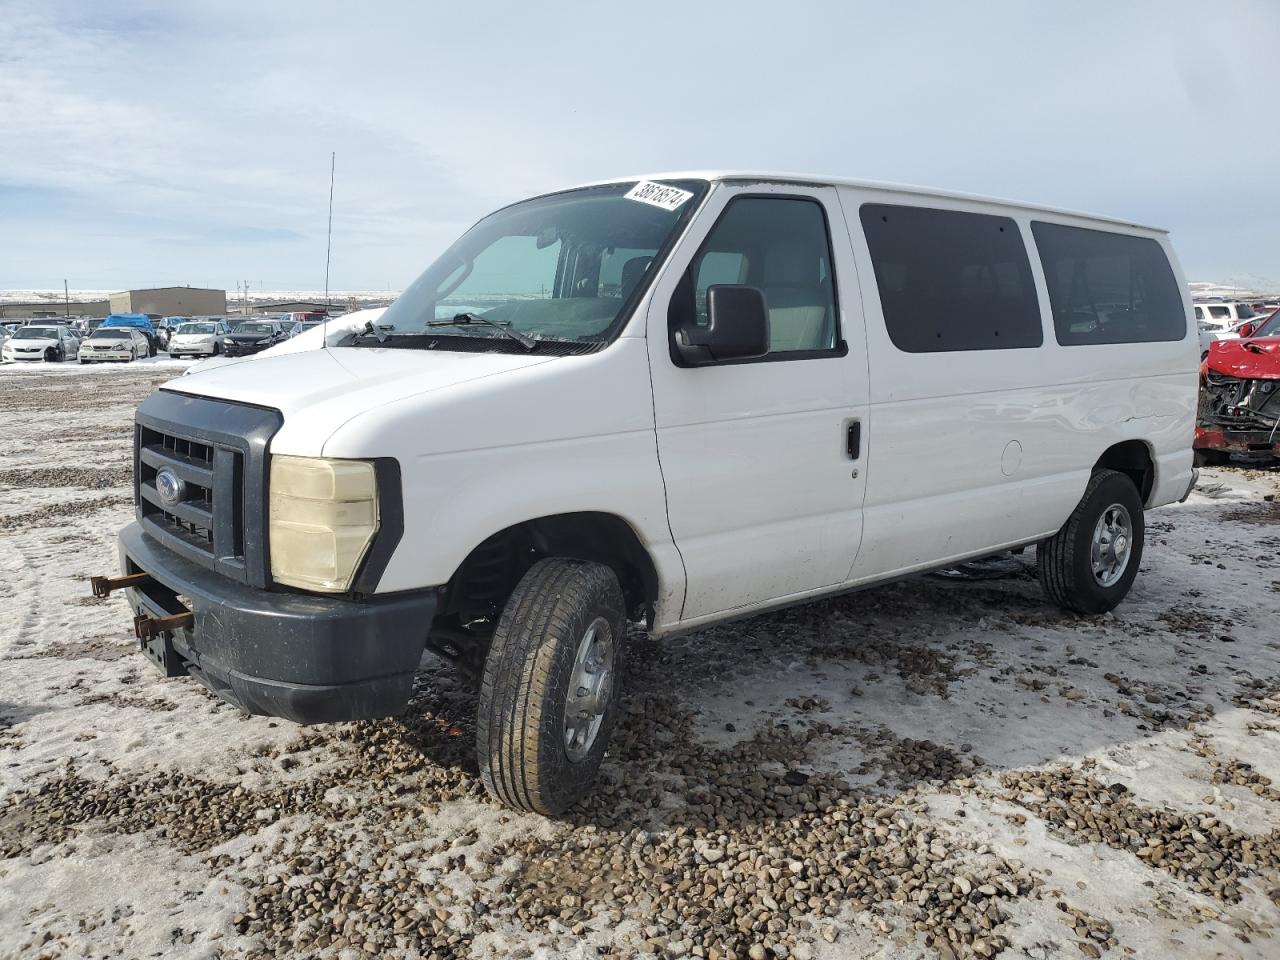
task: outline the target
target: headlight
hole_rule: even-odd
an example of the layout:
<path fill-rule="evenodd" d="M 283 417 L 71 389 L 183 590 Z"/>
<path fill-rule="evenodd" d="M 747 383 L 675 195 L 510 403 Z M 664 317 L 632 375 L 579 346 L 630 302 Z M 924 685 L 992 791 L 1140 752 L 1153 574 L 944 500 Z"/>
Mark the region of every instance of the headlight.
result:
<path fill-rule="evenodd" d="M 378 506 L 374 464 L 368 461 L 272 456 L 270 470 L 269 529 L 271 571 L 273 579 L 282 584 L 319 591 L 342 592 L 348 590 L 378 528 Z"/>

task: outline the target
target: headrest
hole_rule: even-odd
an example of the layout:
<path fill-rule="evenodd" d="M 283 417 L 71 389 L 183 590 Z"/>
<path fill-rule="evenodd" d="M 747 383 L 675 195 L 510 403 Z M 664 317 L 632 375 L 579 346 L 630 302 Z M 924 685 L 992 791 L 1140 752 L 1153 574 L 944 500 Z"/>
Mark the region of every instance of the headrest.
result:
<path fill-rule="evenodd" d="M 648 267 L 653 262 L 653 257 L 647 256 L 641 256 L 632 258 L 625 262 L 622 270 L 620 284 L 621 296 L 625 299 L 635 288 L 643 276 Z"/>
<path fill-rule="evenodd" d="M 815 284 L 819 282 L 818 259 L 806 246 L 793 243 L 780 243 L 768 249 L 764 263 L 763 278 L 766 285 L 777 284 Z"/>

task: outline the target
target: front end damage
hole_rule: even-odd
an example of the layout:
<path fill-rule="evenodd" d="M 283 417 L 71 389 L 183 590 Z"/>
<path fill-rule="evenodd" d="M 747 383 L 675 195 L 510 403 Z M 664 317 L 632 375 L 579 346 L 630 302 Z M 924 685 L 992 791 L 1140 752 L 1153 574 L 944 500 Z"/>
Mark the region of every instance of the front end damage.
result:
<path fill-rule="evenodd" d="M 1263 339 L 1214 342 L 1201 369 L 1201 387 L 1194 446 L 1201 460 L 1228 459 L 1257 463 L 1280 460 L 1280 338 L 1271 337 Z"/>

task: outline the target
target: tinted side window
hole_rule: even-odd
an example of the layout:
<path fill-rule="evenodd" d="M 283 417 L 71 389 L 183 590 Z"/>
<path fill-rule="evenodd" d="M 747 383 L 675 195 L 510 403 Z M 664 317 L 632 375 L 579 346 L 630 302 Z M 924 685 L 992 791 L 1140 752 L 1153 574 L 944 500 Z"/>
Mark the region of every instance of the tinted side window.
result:
<path fill-rule="evenodd" d="M 1043 341 L 1042 322 L 1027 253 L 1015 221 L 1009 218 L 982 214 L 884 204 L 863 204 L 859 213 L 871 255 L 887 329 L 894 346 L 913 353 L 1039 347 Z"/>
<path fill-rule="evenodd" d="M 714 284 L 746 284 L 763 289 L 769 314 L 771 339 L 770 356 L 831 351 L 837 345 L 837 314 L 830 245 L 825 215 L 819 202 L 803 198 L 744 197 L 731 201 L 694 259 L 688 273 L 673 297 L 672 322 L 683 324 L 691 313 L 696 324 L 707 324 L 707 290 Z"/>
<path fill-rule="evenodd" d="M 1031 226 L 1043 267 L 1054 318 L 1056 337 L 1060 344 L 1069 345 L 1174 341 L 1184 339 L 1187 325 L 1182 300 L 1173 271 L 1160 245 L 1152 239 L 1034 221 Z"/>

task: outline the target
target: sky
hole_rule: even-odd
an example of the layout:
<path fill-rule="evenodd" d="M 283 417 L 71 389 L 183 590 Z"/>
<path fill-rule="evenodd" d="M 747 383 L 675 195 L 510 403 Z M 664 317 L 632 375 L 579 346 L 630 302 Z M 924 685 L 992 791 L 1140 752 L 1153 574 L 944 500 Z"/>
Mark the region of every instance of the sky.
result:
<path fill-rule="evenodd" d="M 273 290 L 323 287 L 331 152 L 336 152 L 331 289 L 401 290 L 472 222 L 501 204 L 581 182 L 658 170 L 760 168 L 919 184 L 1108 214 L 1169 228 L 1188 278 L 1280 288 L 1280 0 L 1041 2 L 1031 0 L 645 3 L 363 2 L 0 0 L 0 288 L 111 289 L 180 284 Z"/>

